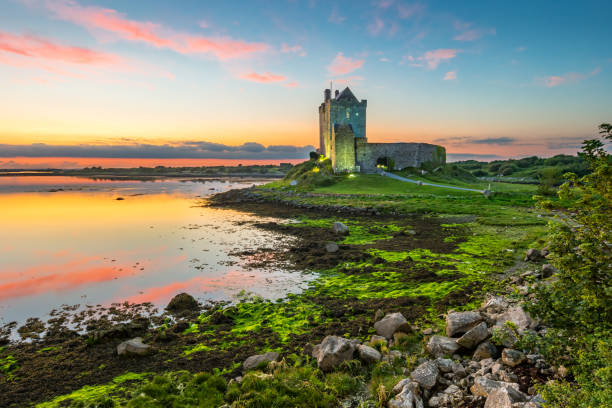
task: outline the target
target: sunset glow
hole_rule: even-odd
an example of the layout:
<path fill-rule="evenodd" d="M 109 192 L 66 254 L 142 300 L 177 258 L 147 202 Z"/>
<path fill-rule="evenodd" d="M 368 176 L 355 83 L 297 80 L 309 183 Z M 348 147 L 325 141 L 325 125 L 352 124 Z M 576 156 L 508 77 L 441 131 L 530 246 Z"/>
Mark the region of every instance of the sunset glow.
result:
<path fill-rule="evenodd" d="M 268 160 L 272 163 L 303 160 L 318 143 L 317 109 L 324 88 L 351 86 L 358 98 L 368 99 L 368 139 L 372 142 L 426 142 L 445 145 L 450 161 L 468 158 L 487 159 L 535 155 L 574 154 L 583 138 L 592 136 L 598 123 L 608 121 L 612 95 L 611 58 L 606 40 L 612 33 L 605 17 L 611 11 L 609 2 L 501 2 L 477 4 L 412 2 L 397 0 L 355 2 L 348 8 L 344 2 L 280 2 L 270 5 L 253 2 L 204 4 L 193 0 L 180 3 L 103 0 L 12 0 L 0 5 L 0 84 L 6 97 L 0 101 L 0 168 L 106 166 L 199 165 L 197 159 Z M 150 146 L 190 146 L 193 141 L 224 145 L 226 150 L 210 150 L 187 157 L 184 153 L 150 153 Z M 241 145 L 258 143 L 264 150 L 240 150 Z M 100 146 L 124 149 L 123 153 L 99 152 Z M 65 146 L 79 147 L 78 151 L 66 151 Z"/>

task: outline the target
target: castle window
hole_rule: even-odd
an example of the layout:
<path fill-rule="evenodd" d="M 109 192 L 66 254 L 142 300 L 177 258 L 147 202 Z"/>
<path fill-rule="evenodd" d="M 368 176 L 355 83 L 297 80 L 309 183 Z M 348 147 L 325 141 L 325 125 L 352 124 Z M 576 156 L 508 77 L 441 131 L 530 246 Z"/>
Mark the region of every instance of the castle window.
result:
<path fill-rule="evenodd" d="M 355 116 L 358 116 L 359 115 L 357 111 L 355 114 Z"/>
<path fill-rule="evenodd" d="M 349 119 L 350 117 L 350 111 L 347 110 L 346 113 L 346 118 Z"/>

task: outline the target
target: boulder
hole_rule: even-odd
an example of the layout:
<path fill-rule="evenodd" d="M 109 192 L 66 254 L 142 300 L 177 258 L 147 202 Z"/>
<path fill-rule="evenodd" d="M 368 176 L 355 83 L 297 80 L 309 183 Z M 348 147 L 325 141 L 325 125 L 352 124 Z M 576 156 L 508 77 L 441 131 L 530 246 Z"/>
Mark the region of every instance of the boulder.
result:
<path fill-rule="evenodd" d="M 421 387 L 425 389 L 429 389 L 433 388 L 436 384 L 440 373 L 436 364 L 432 361 L 428 361 L 423 363 L 413 370 L 410 376 L 414 381 L 418 383 Z"/>
<path fill-rule="evenodd" d="M 379 309 L 377 309 L 375 313 L 374 320 L 374 322 L 376 322 L 380 320 L 384 317 L 384 314 L 383 310 Z"/>
<path fill-rule="evenodd" d="M 526 261 L 533 262 L 537 262 L 543 259 L 542 253 L 538 250 L 533 248 L 527 250 L 526 255 L 524 260 Z"/>
<path fill-rule="evenodd" d="M 476 396 L 481 396 L 488 397 L 489 394 L 496 390 L 501 388 L 512 389 L 513 395 L 514 393 L 518 399 L 520 394 L 519 388 L 519 384 L 515 383 L 511 383 L 492 380 L 487 378 L 483 376 L 479 376 L 474 379 L 474 384 L 470 388 L 471 393 Z"/>
<path fill-rule="evenodd" d="M 332 231 L 335 233 L 344 235 L 349 233 L 349 230 L 347 226 L 341 222 L 334 222 L 332 226 Z"/>
<path fill-rule="evenodd" d="M 166 306 L 166 310 L 177 313 L 188 311 L 199 311 L 199 305 L 197 301 L 190 295 L 186 293 L 180 293 L 172 298 L 168 305 Z"/>
<path fill-rule="evenodd" d="M 473 360 L 479 361 L 484 359 L 491 358 L 496 358 L 498 354 L 497 348 L 491 343 L 487 341 L 480 344 L 476 349 L 473 355 Z"/>
<path fill-rule="evenodd" d="M 437 335 L 433 335 L 430 339 L 427 344 L 427 349 L 430 353 L 436 357 L 442 357 L 447 355 L 451 355 L 459 349 L 459 345 L 456 343 L 456 339 L 451 338 Z"/>
<path fill-rule="evenodd" d="M 508 348 L 505 348 L 502 352 L 501 356 L 502 362 L 506 365 L 510 367 L 514 367 L 520 364 L 526 360 L 525 354 L 520 351 Z"/>
<path fill-rule="evenodd" d="M 382 356 L 380 352 L 373 348 L 369 346 L 365 345 L 358 345 L 357 348 L 360 359 L 364 362 L 368 364 L 375 363 L 381 360 Z"/>
<path fill-rule="evenodd" d="M 392 313 L 387 315 L 383 318 L 374 324 L 374 328 L 378 334 L 388 339 L 392 338 L 394 333 L 398 331 L 403 331 L 405 332 L 411 330 L 409 323 L 401 313 Z"/>
<path fill-rule="evenodd" d="M 471 349 L 475 347 L 480 343 L 487 338 L 489 334 L 486 322 L 482 322 L 477 325 L 471 329 L 467 331 L 464 335 L 457 339 L 457 343 L 464 348 Z"/>
<path fill-rule="evenodd" d="M 266 352 L 268 353 L 257 355 L 253 355 L 249 357 L 244 361 L 243 366 L 243 371 L 247 372 L 246 371 L 254 369 L 263 364 L 268 363 L 273 361 L 277 361 L 280 355 L 276 352 Z"/>
<path fill-rule="evenodd" d="M 324 371 L 329 371 L 344 362 L 353 359 L 353 354 L 355 350 L 355 345 L 350 341 L 341 337 L 331 335 L 325 337 L 322 342 L 314 347 L 312 355 L 316 360 L 319 368 Z"/>
<path fill-rule="evenodd" d="M 337 243 L 335 242 L 327 242 L 325 246 L 326 252 L 330 253 L 334 253 L 338 251 L 339 249 L 339 247 Z"/>
<path fill-rule="evenodd" d="M 446 335 L 451 337 L 457 334 L 462 334 L 466 332 L 482 321 L 482 317 L 479 313 L 471 311 L 466 312 L 458 312 L 448 313 L 446 317 Z"/>
<path fill-rule="evenodd" d="M 491 296 L 485 300 L 485 301 L 480 309 L 488 313 L 500 313 L 507 309 L 509 305 L 508 301 L 502 296 Z"/>
<path fill-rule="evenodd" d="M 439 370 L 443 373 L 448 373 L 453 371 L 453 361 L 450 359 L 440 358 L 436 358 L 435 362 Z"/>
<path fill-rule="evenodd" d="M 396 395 L 401 392 L 406 385 L 411 382 L 410 378 L 405 378 L 401 380 L 392 388 L 391 395 Z"/>
<path fill-rule="evenodd" d="M 553 274 L 557 272 L 557 269 L 553 266 L 550 264 L 544 264 L 541 269 L 542 277 L 544 278 L 548 278 L 552 276 Z"/>
<path fill-rule="evenodd" d="M 151 346 L 143 343 L 141 337 L 137 337 L 132 339 L 125 341 L 121 343 L 117 346 L 117 355 L 144 355 L 149 353 Z"/>
<path fill-rule="evenodd" d="M 418 383 L 414 382 L 408 382 L 403 388 L 393 399 L 388 402 L 388 408 L 423 408 L 424 406 L 423 402 L 420 396 L 419 387 Z"/>
<path fill-rule="evenodd" d="M 521 332 L 527 329 L 532 323 L 532 321 L 528 314 L 523 310 L 521 306 L 514 306 L 509 308 L 503 313 L 492 316 L 496 321 L 496 326 L 504 326 L 507 321 L 509 321 L 516 325 L 520 333 Z"/>
<path fill-rule="evenodd" d="M 512 408 L 513 402 L 511 398 L 507 389 L 505 388 L 499 388 L 490 393 L 490 394 L 487 398 L 485 403 L 484 408 Z"/>

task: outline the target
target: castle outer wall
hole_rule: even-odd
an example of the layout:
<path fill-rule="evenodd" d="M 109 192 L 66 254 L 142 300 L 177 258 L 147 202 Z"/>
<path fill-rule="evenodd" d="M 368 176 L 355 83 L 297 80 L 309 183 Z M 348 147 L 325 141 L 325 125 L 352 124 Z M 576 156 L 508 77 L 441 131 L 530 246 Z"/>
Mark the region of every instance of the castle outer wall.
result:
<path fill-rule="evenodd" d="M 408 167 L 419 167 L 424 163 L 430 163 L 437 166 L 445 163 L 446 159 L 446 152 L 444 148 L 440 146 L 423 143 L 362 143 L 356 139 L 355 144 L 356 165 L 361 172 L 369 173 L 377 171 L 377 162 L 379 158 L 391 158 L 394 162 L 394 168 L 398 170 Z"/>

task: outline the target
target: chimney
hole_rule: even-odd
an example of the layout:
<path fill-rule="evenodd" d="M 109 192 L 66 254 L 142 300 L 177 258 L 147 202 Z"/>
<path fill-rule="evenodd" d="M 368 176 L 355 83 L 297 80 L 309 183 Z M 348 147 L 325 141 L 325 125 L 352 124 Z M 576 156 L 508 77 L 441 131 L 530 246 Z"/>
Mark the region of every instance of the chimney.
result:
<path fill-rule="evenodd" d="M 325 101 L 327 101 L 331 99 L 331 90 L 329 89 L 325 89 L 324 93 Z"/>
<path fill-rule="evenodd" d="M 335 99 L 337 99 L 339 95 L 339 90 L 336 90 L 335 93 Z"/>

